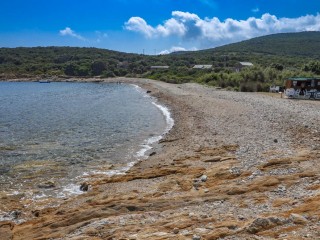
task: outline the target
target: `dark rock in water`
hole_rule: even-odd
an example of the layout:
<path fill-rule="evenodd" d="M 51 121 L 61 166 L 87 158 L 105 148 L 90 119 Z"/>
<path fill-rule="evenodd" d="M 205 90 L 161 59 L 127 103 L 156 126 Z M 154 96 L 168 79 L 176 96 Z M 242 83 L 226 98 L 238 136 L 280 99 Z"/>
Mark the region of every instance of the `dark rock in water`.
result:
<path fill-rule="evenodd" d="M 130 211 L 136 211 L 139 209 L 135 206 L 127 206 L 126 208 Z"/>
<path fill-rule="evenodd" d="M 83 191 L 88 191 L 89 187 L 88 183 L 85 182 L 80 185 L 80 190 Z"/>
<path fill-rule="evenodd" d="M 32 211 L 32 213 L 35 217 L 39 217 L 40 215 L 40 211 L 39 210 L 36 210 Z"/>
<path fill-rule="evenodd" d="M 148 155 L 151 156 L 152 156 L 156 154 L 156 152 L 153 152 Z"/>
<path fill-rule="evenodd" d="M 150 93 L 153 92 L 149 90 L 145 93 Z"/>
<path fill-rule="evenodd" d="M 54 188 L 56 186 L 54 182 L 52 181 L 47 181 L 42 183 L 41 183 L 37 186 L 40 188 L 47 188 L 45 189 L 50 188 Z"/>
<path fill-rule="evenodd" d="M 9 213 L 10 214 L 5 215 L 5 217 L 9 217 L 13 219 L 17 219 L 21 216 L 22 212 L 18 210 L 14 210 Z"/>

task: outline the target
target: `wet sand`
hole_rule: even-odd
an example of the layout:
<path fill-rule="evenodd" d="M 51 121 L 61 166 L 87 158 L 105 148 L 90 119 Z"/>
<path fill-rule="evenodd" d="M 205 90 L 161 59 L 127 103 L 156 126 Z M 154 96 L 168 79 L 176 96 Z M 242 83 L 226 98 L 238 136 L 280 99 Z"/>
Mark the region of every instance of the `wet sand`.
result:
<path fill-rule="evenodd" d="M 17 224 L 12 221 L 0 222 L 0 239 L 219 239 L 289 239 L 320 238 L 319 222 L 320 218 L 320 133 L 320 101 L 300 101 L 278 98 L 255 93 L 242 93 L 221 91 L 195 84 L 174 85 L 145 79 L 119 79 L 105 80 L 138 84 L 170 109 L 176 124 L 152 151 L 152 156 L 138 163 L 125 174 L 111 177 L 105 176 L 92 176 L 88 193 L 65 200 L 58 207 L 44 208 L 34 205 L 27 207 L 27 201 L 23 196 L 1 197 L 1 203 L 16 211 L 16 220 L 23 217 L 27 222 Z"/>

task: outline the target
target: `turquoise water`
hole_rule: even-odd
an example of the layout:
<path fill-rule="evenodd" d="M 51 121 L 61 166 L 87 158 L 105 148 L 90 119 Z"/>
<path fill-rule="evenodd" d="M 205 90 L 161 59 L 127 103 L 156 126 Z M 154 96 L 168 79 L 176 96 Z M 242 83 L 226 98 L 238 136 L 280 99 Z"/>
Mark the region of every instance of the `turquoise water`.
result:
<path fill-rule="evenodd" d="M 160 106 L 154 103 L 154 99 L 144 93 L 145 91 L 133 85 L 97 83 L 40 83 L 34 82 L 22 83 L 0 82 L 0 185 L 8 192 L 17 192 L 28 190 L 35 192 L 39 195 L 48 194 L 59 194 L 64 197 L 63 191 L 77 191 L 71 186 L 77 186 L 82 180 L 82 176 L 97 173 L 104 173 L 121 171 L 142 156 L 152 139 L 158 140 L 168 127 L 168 122 Z M 42 183 L 48 181 L 54 182 L 54 187 L 48 189 L 39 187 Z M 115 166 L 111 170 L 107 170 L 111 163 Z"/>

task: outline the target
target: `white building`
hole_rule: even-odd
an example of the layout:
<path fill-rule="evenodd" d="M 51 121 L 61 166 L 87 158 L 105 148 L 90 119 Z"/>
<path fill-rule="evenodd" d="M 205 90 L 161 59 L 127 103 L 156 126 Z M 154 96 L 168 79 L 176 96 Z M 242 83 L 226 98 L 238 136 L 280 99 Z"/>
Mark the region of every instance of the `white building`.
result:
<path fill-rule="evenodd" d="M 236 67 L 236 72 L 242 71 L 241 70 L 241 69 L 246 67 L 250 67 L 255 66 L 250 62 L 239 62 Z"/>
<path fill-rule="evenodd" d="M 212 67 L 212 65 L 196 65 L 192 68 L 195 69 L 211 69 Z"/>
<path fill-rule="evenodd" d="M 154 69 L 167 69 L 170 67 L 168 66 L 152 66 L 149 68 Z"/>

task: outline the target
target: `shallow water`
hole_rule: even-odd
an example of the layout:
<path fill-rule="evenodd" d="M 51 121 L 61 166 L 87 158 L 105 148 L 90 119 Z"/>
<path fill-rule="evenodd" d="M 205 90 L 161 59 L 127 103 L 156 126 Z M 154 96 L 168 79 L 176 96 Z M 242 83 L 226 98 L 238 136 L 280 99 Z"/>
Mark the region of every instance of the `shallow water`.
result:
<path fill-rule="evenodd" d="M 142 157 L 149 148 L 148 144 L 159 140 L 161 135 L 168 129 L 168 116 L 163 115 L 166 110 L 154 103 L 154 99 L 144 93 L 142 89 L 133 85 L 96 83 L 38 83 L 34 82 L 20 83 L 0 82 L 0 182 L 2 189 L 8 193 L 29 192 L 36 198 L 51 196 L 65 197 L 70 193 L 79 193 L 79 183 L 83 180 L 82 176 L 97 173 L 116 173 L 130 166 L 133 162 Z M 110 170 L 110 164 L 115 165 L 114 169 Z M 50 183 L 55 186 L 49 187 Z"/>

